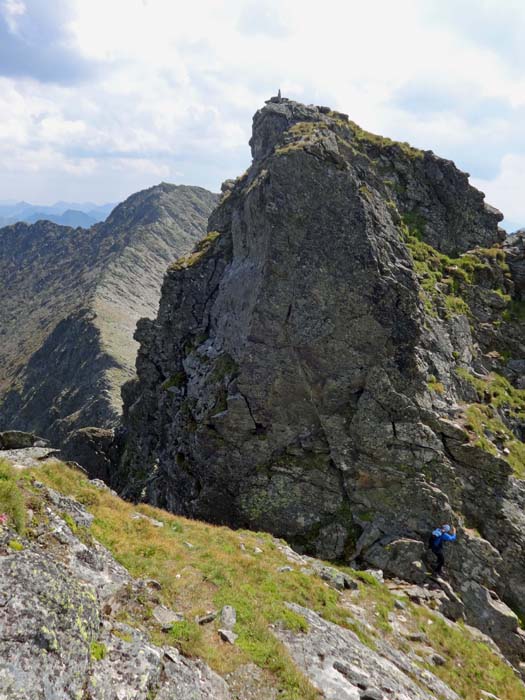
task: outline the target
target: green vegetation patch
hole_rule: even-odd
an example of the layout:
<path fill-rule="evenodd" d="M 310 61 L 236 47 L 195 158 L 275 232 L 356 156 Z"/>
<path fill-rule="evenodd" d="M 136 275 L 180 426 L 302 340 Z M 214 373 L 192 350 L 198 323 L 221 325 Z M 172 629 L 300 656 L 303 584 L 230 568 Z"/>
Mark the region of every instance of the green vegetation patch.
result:
<path fill-rule="evenodd" d="M 480 689 L 495 695 L 502 700 L 524 700 L 523 686 L 511 666 L 499 660 L 487 645 L 472 638 L 461 622 L 456 627 L 422 607 L 411 606 L 411 612 L 420 620 L 420 628 L 426 635 L 433 649 L 445 658 L 445 664 L 438 666 L 428 664 L 426 668 L 446 683 L 464 700 L 480 700 Z"/>
<path fill-rule="evenodd" d="M 503 314 L 503 319 L 507 321 L 521 322 L 525 322 L 525 300 L 514 300 L 516 299 L 510 301 L 508 305 Z"/>
<path fill-rule="evenodd" d="M 183 371 L 179 371 L 173 375 L 163 382 L 161 386 L 161 390 L 166 391 L 172 388 L 180 388 L 184 386 L 187 382 L 187 374 Z"/>
<path fill-rule="evenodd" d="M 377 147 L 381 149 L 394 147 L 400 150 L 402 153 L 410 158 L 423 158 L 425 152 L 412 146 L 406 142 L 399 142 L 367 131 L 363 129 L 353 121 L 345 121 L 339 120 L 346 128 L 350 128 L 353 133 L 354 138 L 359 142 L 363 142 Z"/>
<path fill-rule="evenodd" d="M 92 660 L 96 661 L 100 661 L 106 657 L 107 651 L 105 644 L 95 641 L 93 641 L 90 646 L 90 655 Z"/>
<path fill-rule="evenodd" d="M 194 622 L 184 620 L 179 622 L 175 622 L 172 626 L 169 633 L 173 642 L 180 648 L 183 653 L 191 654 L 193 648 L 201 641 L 203 632 L 201 626 L 195 622 Z"/>
<path fill-rule="evenodd" d="M 192 252 L 180 258 L 171 265 L 169 269 L 172 270 L 184 270 L 192 267 L 201 260 L 212 246 L 212 244 L 220 237 L 220 232 L 216 231 L 212 231 L 207 234 L 207 236 L 200 241 Z"/>
<path fill-rule="evenodd" d="M 367 147 L 373 147 L 381 149 L 396 148 L 409 158 L 423 158 L 424 152 L 405 142 L 400 142 L 366 131 L 340 113 L 331 110 L 327 115 L 331 121 L 304 121 L 293 124 L 286 133 L 284 144 L 277 147 L 274 152 L 280 156 L 303 148 L 314 141 L 317 136 L 324 131 L 329 130 L 333 131 L 341 142 L 351 149 L 354 153 L 359 154 L 370 160 L 370 156 L 366 152 Z"/>
<path fill-rule="evenodd" d="M 504 251 L 497 249 L 481 249 L 452 258 L 436 250 L 422 239 L 424 232 L 424 219 L 416 213 L 402 215 L 400 228 L 413 260 L 414 268 L 421 287 L 421 296 L 426 312 L 433 316 L 441 315 L 447 318 L 457 315 L 471 316 L 470 308 L 462 295 L 466 287 L 475 284 L 479 274 L 492 270 L 484 258 L 490 257 L 497 260 L 504 271 L 508 270 Z"/>
<path fill-rule="evenodd" d="M 282 692 L 281 698 L 291 700 L 313 700 L 319 696 L 308 681 L 297 669 L 286 649 L 271 631 L 270 624 L 278 624 L 298 632 L 307 630 L 307 621 L 287 607 L 286 602 L 294 602 L 314 609 L 326 618 L 352 629 L 348 611 L 339 605 L 339 594 L 315 576 L 310 576 L 297 570 L 278 572 L 287 561 L 270 535 L 231 530 L 181 518 L 146 505 L 134 506 L 92 486 L 82 473 L 58 463 L 49 463 L 34 471 L 34 477 L 65 494 L 89 503 L 93 491 L 97 492 L 98 500 L 87 508 L 95 515 L 91 533 L 110 550 L 118 561 L 137 578 L 156 578 L 162 585 L 162 603 L 184 613 L 185 621 L 174 624 L 168 634 L 151 625 L 152 640 L 163 645 L 175 643 L 185 654 L 202 658 L 222 675 L 250 661 L 269 671 Z M 217 633 L 218 622 L 200 627 L 191 621 L 208 609 L 219 609 L 224 605 L 232 605 L 237 611 L 236 632 L 239 636 L 234 647 L 223 643 Z M 156 528 L 146 520 L 133 520 L 130 515 L 137 510 L 165 523 L 165 528 Z"/>
<path fill-rule="evenodd" d="M 14 528 L 19 534 L 23 534 L 26 522 L 26 507 L 24 495 L 17 482 L 17 471 L 5 461 L 0 461 L 0 515 L 5 514 L 7 517 L 7 525 Z"/>
<path fill-rule="evenodd" d="M 287 131 L 284 136 L 285 142 L 284 144 L 275 148 L 275 154 L 280 155 L 289 153 L 295 150 L 299 150 L 312 143 L 319 132 L 326 131 L 329 127 L 325 122 L 319 121 L 304 121 L 293 124 Z"/>
<path fill-rule="evenodd" d="M 429 390 L 441 395 L 444 394 L 445 390 L 443 383 L 439 382 L 435 376 L 431 375 L 428 380 L 427 385 Z"/>
<path fill-rule="evenodd" d="M 504 458 L 512 468 L 516 476 L 525 479 L 525 444 L 518 439 L 511 430 L 503 421 L 501 416 L 503 411 L 510 418 L 525 423 L 525 390 L 516 389 L 507 379 L 494 372 L 485 379 L 471 375 L 466 369 L 460 367 L 455 370 L 459 377 L 470 384 L 476 391 L 479 403 L 472 404 L 465 409 L 466 428 L 475 434 L 475 444 L 490 453 Z M 501 454 L 495 444 L 494 440 L 509 451 L 509 454 Z"/>

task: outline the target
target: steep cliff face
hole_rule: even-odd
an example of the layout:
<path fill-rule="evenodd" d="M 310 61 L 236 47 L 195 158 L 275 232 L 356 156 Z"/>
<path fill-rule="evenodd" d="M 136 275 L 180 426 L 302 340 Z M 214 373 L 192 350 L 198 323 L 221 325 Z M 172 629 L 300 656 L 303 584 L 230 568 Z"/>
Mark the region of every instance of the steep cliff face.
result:
<path fill-rule="evenodd" d="M 517 243 L 502 245 L 501 216 L 449 161 L 363 131 L 340 113 L 286 101 L 271 101 L 254 116 L 251 168 L 228 189 L 210 219 L 207 236 L 192 253 L 172 266 L 165 280 L 157 320 L 138 322 L 138 379 L 124 389 L 127 447 L 114 482 L 129 496 L 146 499 L 180 513 L 229 524 L 268 530 L 319 556 L 377 566 L 392 575 L 419 582 L 427 576 L 426 540 L 435 523 L 451 522 L 459 526 L 458 542 L 450 548 L 449 579 L 461 596 L 459 613 L 493 637 L 515 665 L 525 660 L 525 640 L 513 611 L 524 617 L 525 455 L 525 393 L 522 389 L 524 333 L 520 319 L 519 282 L 510 271 L 519 270 L 524 253 Z"/>
<path fill-rule="evenodd" d="M 189 250 L 204 232 L 208 216 L 216 201 L 216 196 L 200 188 L 162 184 L 131 197 L 113 211 L 107 221 L 88 230 L 66 228 L 42 221 L 33 225 L 19 224 L 0 230 L 0 269 L 3 281 L 0 299 L 0 425 L 2 429 L 13 427 L 35 431 L 58 442 L 72 429 L 86 425 L 113 426 L 120 415 L 120 385 L 132 376 L 136 349 L 132 336 L 138 317 L 156 314 L 162 278 L 168 263 Z"/>

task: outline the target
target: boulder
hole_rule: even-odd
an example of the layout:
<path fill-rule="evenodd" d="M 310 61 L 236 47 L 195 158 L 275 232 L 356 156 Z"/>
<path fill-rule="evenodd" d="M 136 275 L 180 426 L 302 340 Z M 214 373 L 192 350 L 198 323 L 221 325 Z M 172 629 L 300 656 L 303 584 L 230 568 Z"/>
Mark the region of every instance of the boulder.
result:
<path fill-rule="evenodd" d="M 92 479 L 98 479 L 107 483 L 110 478 L 112 460 L 116 459 L 118 452 L 118 447 L 116 443 L 114 430 L 94 427 L 87 427 L 70 432 L 64 442 L 60 453 L 67 459 L 72 459 L 82 465 Z"/>
<path fill-rule="evenodd" d="M 0 432 L 0 450 L 11 450 L 29 448 L 33 447 L 37 441 L 45 443 L 43 439 L 37 437 L 31 433 L 14 430 Z M 45 445 L 40 445 L 40 447 L 45 446 Z"/>
<path fill-rule="evenodd" d="M 236 623 L 237 617 L 235 608 L 226 604 L 222 609 L 220 613 L 220 622 L 222 629 L 228 630 L 232 630 Z"/>

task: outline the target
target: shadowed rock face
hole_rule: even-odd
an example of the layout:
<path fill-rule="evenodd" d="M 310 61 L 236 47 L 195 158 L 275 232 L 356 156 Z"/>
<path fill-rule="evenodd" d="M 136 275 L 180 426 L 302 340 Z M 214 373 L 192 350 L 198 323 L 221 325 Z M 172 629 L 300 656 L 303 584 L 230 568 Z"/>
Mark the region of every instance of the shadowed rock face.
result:
<path fill-rule="evenodd" d="M 37 432 L 59 443 L 71 429 L 90 425 L 112 427 L 120 416 L 120 385 L 132 376 L 136 349 L 132 336 L 138 317 L 156 314 L 162 277 L 168 264 L 189 250 L 203 234 L 208 216 L 216 201 L 216 196 L 200 188 L 162 184 L 132 196 L 113 211 L 106 221 L 87 230 L 66 228 L 44 221 L 31 225 L 19 224 L 0 230 L 0 269 L 3 280 L 0 303 L 0 430 L 13 427 Z"/>
<path fill-rule="evenodd" d="M 524 483 L 512 474 L 516 466 L 494 434 L 479 436 L 466 409 L 480 401 L 472 382 L 494 370 L 511 377 L 506 358 L 519 352 L 524 336 L 521 324 L 501 316 L 515 290 L 500 245 L 499 215 L 451 162 L 363 131 L 341 114 L 284 100 L 269 103 L 255 115 L 251 144 L 254 161 L 248 172 L 228 188 L 208 224 L 209 235 L 192 254 L 172 265 L 164 282 L 158 318 L 138 322 L 138 379 L 124 387 L 126 451 L 113 480 L 122 492 L 188 515 L 241 527 L 266 529 L 319 556 L 378 566 L 390 574 L 419 582 L 425 577 L 425 545 L 430 528 L 443 521 L 459 525 L 459 540 L 449 551 L 449 579 L 461 594 L 467 619 L 492 635 L 515 663 L 525 658 L 525 644 L 515 615 L 499 600 L 492 606 L 489 589 L 523 615 Z M 521 427 L 503 408 L 498 415 L 509 440 L 519 439 Z M 450 259 L 474 247 L 480 250 L 466 258 Z M 481 414 L 494 409 L 489 401 Z"/>

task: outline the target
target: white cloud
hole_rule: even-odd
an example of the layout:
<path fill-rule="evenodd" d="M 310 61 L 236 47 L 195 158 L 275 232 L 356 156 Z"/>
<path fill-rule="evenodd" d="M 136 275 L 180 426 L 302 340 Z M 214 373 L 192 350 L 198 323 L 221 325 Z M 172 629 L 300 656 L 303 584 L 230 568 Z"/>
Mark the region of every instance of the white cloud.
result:
<path fill-rule="evenodd" d="M 184 3 L 162 0 L 68 0 L 61 33 L 83 68 L 95 62 L 99 70 L 68 85 L 60 75 L 55 85 L 13 76 L 0 81 L 0 152 L 4 173 L 0 198 L 33 197 L 36 179 L 23 179 L 19 173 L 40 168 L 47 184 L 38 184 L 36 190 L 48 199 L 63 198 L 65 189 L 77 198 L 115 199 L 162 178 L 218 188 L 221 180 L 243 171 L 249 160 L 248 142 L 252 113 L 280 87 L 287 96 L 340 108 L 366 128 L 428 148 L 453 159 L 488 183 L 484 186 L 493 204 L 504 209 L 508 201 L 498 184 L 504 156 L 517 158 L 511 174 L 524 180 L 525 136 L 521 109 L 525 99 L 524 59 L 518 67 L 522 50 L 500 51 L 492 26 L 525 26 L 525 7 L 512 0 L 501 13 L 501 2 L 485 0 L 477 27 L 471 28 L 466 11 L 452 13 L 445 3 L 404 0 L 395 1 L 319 0 L 231 0 L 227 3 L 205 0 Z M 513 206 L 525 222 L 525 204 Z M 37 0 L 26 0 L 27 15 Z M 7 0 L 14 8 L 21 0 Z"/>
<path fill-rule="evenodd" d="M 0 10 L 5 20 L 9 30 L 12 34 L 16 34 L 18 31 L 18 21 L 26 12 L 26 6 L 22 0 L 4 0 L 0 6 Z"/>

